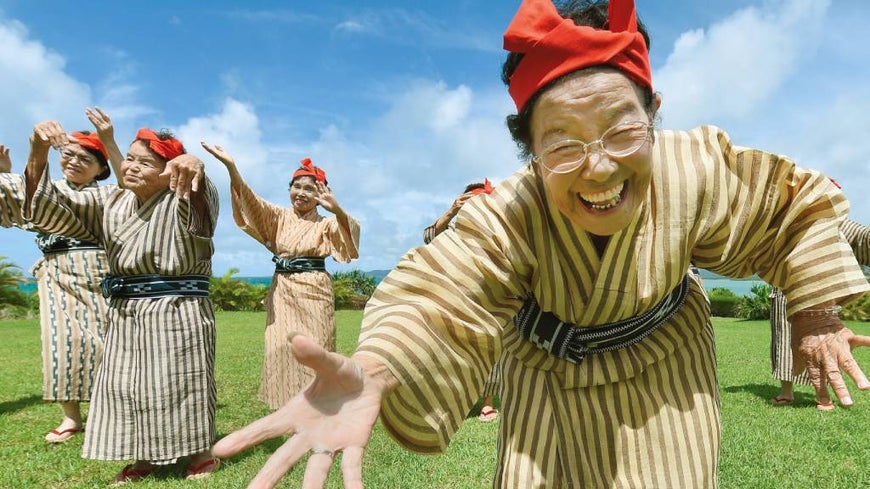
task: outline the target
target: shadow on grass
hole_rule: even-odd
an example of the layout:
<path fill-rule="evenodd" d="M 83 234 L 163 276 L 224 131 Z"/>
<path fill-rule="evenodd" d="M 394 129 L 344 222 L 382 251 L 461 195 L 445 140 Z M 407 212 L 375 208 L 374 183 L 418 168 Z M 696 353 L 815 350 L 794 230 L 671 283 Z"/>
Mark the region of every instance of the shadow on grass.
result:
<path fill-rule="evenodd" d="M 33 395 L 30 396 L 0 403 L 0 414 L 9 414 L 26 408 L 34 405 L 41 404 L 44 402 L 41 396 Z"/>
<path fill-rule="evenodd" d="M 728 393 L 739 393 L 744 392 L 752 395 L 768 403 L 773 398 L 779 394 L 779 386 L 774 384 L 746 384 L 742 385 L 724 387 L 722 390 Z M 790 405 L 796 407 L 815 406 L 815 395 L 796 391 L 795 392 L 794 402 Z"/>

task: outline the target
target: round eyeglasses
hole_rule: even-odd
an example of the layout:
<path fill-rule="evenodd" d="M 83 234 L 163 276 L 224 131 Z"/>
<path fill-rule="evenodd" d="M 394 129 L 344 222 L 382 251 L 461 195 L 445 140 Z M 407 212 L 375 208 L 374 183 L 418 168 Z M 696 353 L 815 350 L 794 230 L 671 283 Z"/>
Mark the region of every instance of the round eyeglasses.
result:
<path fill-rule="evenodd" d="M 617 124 L 605 131 L 599 139 L 587 143 L 580 140 L 572 139 L 559 141 L 546 147 L 542 152 L 534 157 L 533 161 L 541 164 L 553 173 L 569 173 L 579 168 L 586 159 L 592 146 L 598 144 L 601 150 L 610 157 L 619 158 L 628 156 L 638 151 L 652 136 L 652 126 L 645 122 L 636 121 Z"/>

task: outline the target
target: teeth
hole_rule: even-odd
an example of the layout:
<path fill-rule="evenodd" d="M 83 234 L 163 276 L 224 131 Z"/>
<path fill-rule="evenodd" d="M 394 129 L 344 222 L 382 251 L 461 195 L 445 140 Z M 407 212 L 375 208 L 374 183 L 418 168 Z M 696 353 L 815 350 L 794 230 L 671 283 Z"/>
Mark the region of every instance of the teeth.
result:
<path fill-rule="evenodd" d="M 621 201 L 621 194 L 626 182 L 623 182 L 607 190 L 590 194 L 580 194 L 581 199 L 591 208 L 595 210 L 605 210 L 617 206 Z"/>

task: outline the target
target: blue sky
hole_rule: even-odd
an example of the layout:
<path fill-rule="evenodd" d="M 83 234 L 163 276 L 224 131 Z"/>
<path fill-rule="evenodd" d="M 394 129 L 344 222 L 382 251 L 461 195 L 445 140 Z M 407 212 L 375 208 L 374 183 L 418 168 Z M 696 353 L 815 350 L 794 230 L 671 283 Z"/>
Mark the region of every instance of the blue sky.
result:
<path fill-rule="evenodd" d="M 447 208 L 466 183 L 487 177 L 496 184 L 522 165 L 502 121 L 514 108 L 500 79 L 502 33 L 516 11 L 519 1 L 406 1 L 90 2 L 85 4 L 0 0 L 0 142 L 12 147 L 13 171 L 22 171 L 33 123 L 56 118 L 70 131 L 90 127 L 83 109 L 97 104 L 113 117 L 120 146 L 125 149 L 138 127 L 171 128 L 206 164 L 206 171 L 222 191 L 222 212 L 215 239 L 214 273 L 220 275 L 233 266 L 244 276 L 271 274 L 270 253 L 232 224 L 224 167 L 200 150 L 199 140 L 222 145 L 235 156 L 246 179 L 257 192 L 272 202 L 288 205 L 287 179 L 305 155 L 326 169 L 332 187 L 342 206 L 362 223 L 361 258 L 349 266 L 329 263 L 330 270 L 391 268 L 408 249 L 421 243 L 423 229 Z M 757 147 L 788 155 L 802 166 L 818 168 L 841 182 L 852 203 L 852 218 L 870 224 L 866 189 L 870 188 L 870 57 L 864 48 L 870 44 L 870 8 L 864 1 L 742 0 L 717 2 L 638 0 L 638 10 L 652 36 L 653 85 L 663 95 L 662 127 L 683 129 L 706 123 L 725 127 L 737 145 Z M 39 256 L 31 234 L 0 228 L 0 253 L 26 270 Z M 52 174 L 60 175 L 52 155 Z"/>

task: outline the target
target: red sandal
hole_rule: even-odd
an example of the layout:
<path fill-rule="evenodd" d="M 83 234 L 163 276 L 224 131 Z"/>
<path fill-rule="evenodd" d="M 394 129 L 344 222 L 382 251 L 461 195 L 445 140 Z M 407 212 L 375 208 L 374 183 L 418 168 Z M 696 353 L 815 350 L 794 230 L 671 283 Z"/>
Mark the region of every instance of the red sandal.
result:
<path fill-rule="evenodd" d="M 124 467 L 119 474 L 117 474 L 112 483 L 113 486 L 120 485 L 132 482 L 136 482 L 149 476 L 155 469 L 155 467 L 151 465 L 144 467 L 136 468 L 134 464 L 129 464 Z"/>
<path fill-rule="evenodd" d="M 216 458 L 212 458 L 197 465 L 188 465 L 186 472 L 186 480 L 193 480 L 208 478 L 212 474 L 217 471 L 220 465 L 220 459 Z"/>
<path fill-rule="evenodd" d="M 84 431 L 84 427 L 82 425 L 81 427 L 71 428 L 63 430 L 52 429 L 49 433 L 45 435 L 45 440 L 50 443 L 61 443 L 67 441 L 75 435 Z"/>

